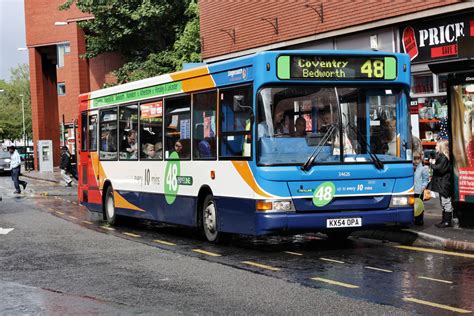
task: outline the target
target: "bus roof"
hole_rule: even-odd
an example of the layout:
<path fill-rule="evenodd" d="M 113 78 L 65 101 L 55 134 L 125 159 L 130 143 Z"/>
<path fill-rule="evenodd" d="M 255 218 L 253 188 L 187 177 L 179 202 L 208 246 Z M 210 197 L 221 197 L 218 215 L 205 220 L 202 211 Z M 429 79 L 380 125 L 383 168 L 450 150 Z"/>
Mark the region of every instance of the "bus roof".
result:
<path fill-rule="evenodd" d="M 294 50 L 288 51 L 272 51 L 260 52 L 250 55 L 211 64 L 181 71 L 149 78 L 95 91 L 80 95 L 79 99 L 83 102 L 87 101 L 89 108 L 96 108 L 110 105 L 137 101 L 193 91 L 209 89 L 225 85 L 248 82 L 254 80 L 254 73 L 253 68 L 257 63 L 275 65 L 275 61 L 278 56 L 285 55 L 290 56 L 307 55 L 356 56 L 392 56 L 399 60 L 399 64 L 405 64 L 409 68 L 409 58 L 406 54 L 382 52 L 363 51 Z M 408 84 L 409 78 L 396 78 L 402 82 Z"/>

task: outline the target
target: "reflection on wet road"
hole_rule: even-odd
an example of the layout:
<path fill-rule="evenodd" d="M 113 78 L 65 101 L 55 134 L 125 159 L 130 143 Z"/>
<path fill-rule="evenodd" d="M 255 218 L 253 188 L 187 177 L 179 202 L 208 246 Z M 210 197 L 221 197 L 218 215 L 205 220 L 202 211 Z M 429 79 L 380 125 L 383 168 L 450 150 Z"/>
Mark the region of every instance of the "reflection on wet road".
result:
<path fill-rule="evenodd" d="M 330 289 L 342 295 L 354 298 L 403 308 L 411 312 L 444 314 L 459 313 L 469 313 L 474 310 L 474 254 L 463 254 L 402 246 L 366 240 L 350 240 L 344 243 L 335 244 L 328 241 L 323 234 L 311 234 L 255 238 L 240 236 L 236 237 L 227 245 L 213 245 L 199 239 L 196 232 L 189 229 L 137 220 L 129 220 L 121 226 L 109 227 L 99 214 L 89 212 L 75 201 L 75 197 L 45 197 L 29 199 L 42 210 L 92 230 L 117 236 L 186 255 L 199 257 L 206 260 L 294 282 L 310 287 Z"/>

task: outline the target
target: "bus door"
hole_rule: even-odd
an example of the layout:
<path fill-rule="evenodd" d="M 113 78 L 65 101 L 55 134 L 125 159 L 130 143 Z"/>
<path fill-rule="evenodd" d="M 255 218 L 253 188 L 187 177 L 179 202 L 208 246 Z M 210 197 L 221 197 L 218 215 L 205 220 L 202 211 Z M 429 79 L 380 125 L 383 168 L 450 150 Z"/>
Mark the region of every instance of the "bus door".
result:
<path fill-rule="evenodd" d="M 82 118 L 87 120 L 83 126 L 87 124 L 86 139 L 87 151 L 81 151 L 81 161 L 83 164 L 81 172 L 82 180 L 81 184 L 82 188 L 82 201 L 86 203 L 101 204 L 101 197 L 99 189 L 99 183 L 98 179 L 99 173 L 99 160 L 97 151 L 98 149 L 98 111 L 92 111 L 85 113 L 83 113 Z"/>

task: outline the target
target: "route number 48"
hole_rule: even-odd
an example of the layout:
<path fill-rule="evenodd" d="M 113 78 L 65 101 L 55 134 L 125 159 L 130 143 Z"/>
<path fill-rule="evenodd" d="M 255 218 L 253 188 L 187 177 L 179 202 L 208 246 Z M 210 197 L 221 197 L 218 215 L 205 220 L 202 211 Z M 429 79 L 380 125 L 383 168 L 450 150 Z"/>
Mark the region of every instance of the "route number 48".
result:
<path fill-rule="evenodd" d="M 383 78 L 384 76 L 384 62 L 381 60 L 367 60 L 361 67 L 361 73 L 366 74 L 368 78 L 374 78 L 372 77 L 379 78 Z"/>

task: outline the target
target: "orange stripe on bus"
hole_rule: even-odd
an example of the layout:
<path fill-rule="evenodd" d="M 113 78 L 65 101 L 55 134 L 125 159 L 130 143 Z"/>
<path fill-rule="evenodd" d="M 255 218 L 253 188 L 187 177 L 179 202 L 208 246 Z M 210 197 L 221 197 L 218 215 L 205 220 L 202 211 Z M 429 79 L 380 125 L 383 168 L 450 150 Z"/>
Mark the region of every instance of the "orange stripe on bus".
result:
<path fill-rule="evenodd" d="M 185 70 L 170 74 L 171 78 L 175 81 L 180 80 L 182 80 L 194 77 L 201 76 L 209 74 L 208 68 L 205 65 L 204 67 L 200 67 L 187 70 Z"/>
<path fill-rule="evenodd" d="M 117 192 L 115 190 L 114 193 L 114 199 L 115 207 L 129 209 L 137 211 L 145 212 L 146 211 L 142 209 L 129 202 Z"/>
<path fill-rule="evenodd" d="M 269 195 L 261 189 L 260 188 L 256 182 L 250 169 L 247 162 L 243 161 L 232 161 L 233 165 L 240 175 L 249 186 L 259 195 L 265 197 L 272 197 Z"/>
<path fill-rule="evenodd" d="M 215 84 L 212 78 L 212 76 L 208 75 L 204 76 L 203 76 L 185 80 L 182 81 L 182 90 L 185 92 L 214 88 Z"/>

